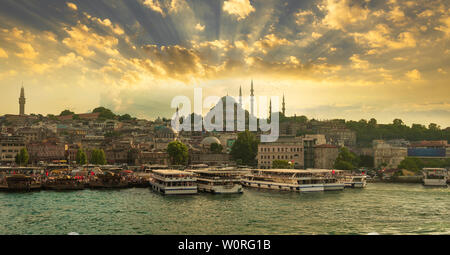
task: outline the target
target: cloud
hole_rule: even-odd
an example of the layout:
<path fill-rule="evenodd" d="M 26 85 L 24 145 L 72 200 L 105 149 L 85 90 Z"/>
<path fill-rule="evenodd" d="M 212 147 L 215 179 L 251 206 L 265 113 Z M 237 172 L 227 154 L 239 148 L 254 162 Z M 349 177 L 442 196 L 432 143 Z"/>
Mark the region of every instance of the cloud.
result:
<path fill-rule="evenodd" d="M 276 47 L 284 45 L 291 45 L 292 43 L 288 40 L 284 38 L 279 38 L 274 34 L 270 34 L 263 36 L 265 37 L 259 40 L 254 43 L 254 47 L 265 54 L 270 50 Z"/>
<path fill-rule="evenodd" d="M 36 52 L 32 45 L 28 43 L 22 43 L 20 42 L 16 45 L 23 51 L 20 53 L 16 53 L 16 56 L 27 59 L 32 59 L 36 58 L 39 54 L 40 53 Z"/>
<path fill-rule="evenodd" d="M 228 0 L 223 3 L 223 11 L 224 11 L 231 15 L 237 16 L 237 20 L 241 20 L 246 18 L 249 14 L 255 11 L 255 9 L 251 4 L 249 0 Z"/>
<path fill-rule="evenodd" d="M 66 2 L 67 7 L 68 7 L 73 10 L 76 11 L 78 10 L 78 8 L 75 4 L 70 2 Z"/>
<path fill-rule="evenodd" d="M 420 80 L 421 78 L 421 73 L 416 69 L 412 69 L 414 70 L 409 71 L 405 74 L 409 79 L 414 80 Z"/>
<path fill-rule="evenodd" d="M 206 26 L 199 24 L 201 23 L 197 23 L 195 27 L 196 30 L 200 31 L 204 31 L 205 27 Z"/>
<path fill-rule="evenodd" d="M 350 3 L 350 0 L 325 0 L 322 4 L 318 6 L 320 10 L 325 11 L 326 15 L 322 21 L 323 24 L 331 28 L 345 30 L 347 25 L 351 25 L 351 24 L 364 21 L 368 18 L 369 10 L 355 2 Z"/>
<path fill-rule="evenodd" d="M 96 33 L 85 25 L 80 23 L 79 22 L 76 26 L 64 29 L 69 36 L 63 39 L 62 42 L 68 47 L 75 50 L 79 54 L 85 57 L 90 57 L 95 55 L 96 51 L 101 52 L 105 54 L 112 55 L 117 55 L 120 53 L 117 49 L 118 39 L 112 36 L 103 36 Z"/>
<path fill-rule="evenodd" d="M 307 23 L 309 21 L 313 19 L 314 19 L 314 13 L 310 10 L 299 10 L 295 15 L 295 21 L 297 24 L 298 25 L 303 25 Z"/>
<path fill-rule="evenodd" d="M 0 48 L 0 58 L 8 58 L 8 54 L 6 53 L 4 49 Z"/>
<path fill-rule="evenodd" d="M 143 3 L 144 5 L 154 11 L 160 13 L 164 18 L 165 14 L 158 0 L 145 0 Z"/>

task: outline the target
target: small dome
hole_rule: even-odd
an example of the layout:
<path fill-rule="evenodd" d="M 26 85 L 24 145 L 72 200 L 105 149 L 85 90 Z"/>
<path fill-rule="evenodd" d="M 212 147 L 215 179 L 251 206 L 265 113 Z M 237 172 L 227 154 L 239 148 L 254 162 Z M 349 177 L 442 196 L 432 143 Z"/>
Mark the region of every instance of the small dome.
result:
<path fill-rule="evenodd" d="M 165 134 L 176 134 L 177 132 L 176 130 L 171 127 L 163 126 L 158 126 L 156 127 L 155 128 L 155 132 Z"/>
<path fill-rule="evenodd" d="M 211 144 L 216 143 L 220 145 L 221 144 L 219 139 L 215 137 L 211 136 L 209 137 L 207 137 L 202 140 L 201 144 L 204 146 L 211 146 Z"/>

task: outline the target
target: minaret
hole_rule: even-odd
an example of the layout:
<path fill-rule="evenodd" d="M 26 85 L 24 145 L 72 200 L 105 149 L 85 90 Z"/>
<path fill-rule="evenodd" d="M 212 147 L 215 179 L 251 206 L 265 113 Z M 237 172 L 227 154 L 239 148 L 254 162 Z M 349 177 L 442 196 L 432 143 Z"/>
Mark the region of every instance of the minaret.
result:
<path fill-rule="evenodd" d="M 239 94 L 239 103 L 241 106 L 242 108 L 242 89 L 240 85 Z"/>
<path fill-rule="evenodd" d="M 20 105 L 19 114 L 21 115 L 25 115 L 25 100 L 23 83 L 22 85 L 19 101 L 19 107 Z"/>
<path fill-rule="evenodd" d="M 251 115 L 254 115 L 254 93 L 253 84 L 253 80 L 251 80 L 251 89 L 250 93 L 251 92 L 250 96 L 251 104 Z"/>
<path fill-rule="evenodd" d="M 285 98 L 283 93 L 283 95 L 282 110 L 283 116 L 287 116 L 285 114 Z"/>
<path fill-rule="evenodd" d="M 271 99 L 270 98 L 269 107 L 269 120 L 271 120 L 272 107 L 271 103 Z"/>

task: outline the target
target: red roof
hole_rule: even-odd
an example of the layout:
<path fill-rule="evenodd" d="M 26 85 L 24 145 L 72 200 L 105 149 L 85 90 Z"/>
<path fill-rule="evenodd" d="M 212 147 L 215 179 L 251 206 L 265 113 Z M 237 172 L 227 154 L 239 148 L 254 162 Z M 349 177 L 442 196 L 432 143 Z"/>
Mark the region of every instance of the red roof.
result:
<path fill-rule="evenodd" d="M 411 143 L 411 147 L 444 147 L 448 145 L 446 140 L 440 140 L 438 141 L 422 141 Z"/>

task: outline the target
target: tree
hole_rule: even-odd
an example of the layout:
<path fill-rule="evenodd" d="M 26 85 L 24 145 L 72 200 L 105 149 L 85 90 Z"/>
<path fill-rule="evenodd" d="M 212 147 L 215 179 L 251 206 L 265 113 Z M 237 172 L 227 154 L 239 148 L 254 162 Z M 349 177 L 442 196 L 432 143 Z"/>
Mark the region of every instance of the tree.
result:
<path fill-rule="evenodd" d="M 404 125 L 403 121 L 400 119 L 394 119 L 393 121 L 393 125 L 396 126 L 400 126 Z"/>
<path fill-rule="evenodd" d="M 188 152 L 188 148 L 186 145 L 179 141 L 174 141 L 169 143 L 167 148 L 167 152 L 169 155 L 172 164 L 177 165 L 182 165 L 186 164 L 189 156 Z"/>
<path fill-rule="evenodd" d="M 241 159 L 243 164 L 251 165 L 255 165 L 256 161 L 255 159 L 257 154 L 258 144 L 259 143 L 256 138 L 256 136 L 247 130 L 246 131 L 238 133 L 238 137 L 231 149 L 230 153 L 233 159 L 236 160 Z"/>
<path fill-rule="evenodd" d="M 75 114 L 75 113 L 69 110 L 65 110 L 61 112 L 59 116 L 64 116 L 71 115 Z"/>
<path fill-rule="evenodd" d="M 272 168 L 277 169 L 292 169 L 293 167 L 293 166 L 289 161 L 285 160 L 274 160 L 272 163 Z"/>
<path fill-rule="evenodd" d="M 99 118 L 106 119 L 114 119 L 116 116 L 112 111 L 104 107 L 98 107 L 93 110 L 93 113 L 99 113 Z"/>
<path fill-rule="evenodd" d="M 25 147 L 21 149 L 17 155 L 16 163 L 17 162 L 19 162 L 20 165 L 26 165 L 28 164 L 29 156 L 27 149 Z"/>
<path fill-rule="evenodd" d="M 372 156 L 368 155 L 361 155 L 359 158 L 359 167 L 367 167 L 371 168 L 374 167 L 374 158 Z"/>
<path fill-rule="evenodd" d="M 105 165 L 106 163 L 106 156 L 104 151 L 102 150 L 104 149 L 93 149 L 91 153 L 91 158 L 90 162 L 93 164 L 100 165 Z"/>
<path fill-rule="evenodd" d="M 359 160 L 355 154 L 347 149 L 346 147 L 342 147 L 334 163 L 334 168 L 344 170 L 352 170 L 356 168 L 357 165 L 358 167 Z"/>
<path fill-rule="evenodd" d="M 210 151 L 213 153 L 221 153 L 223 149 L 223 146 L 217 143 L 212 143 L 210 146 Z"/>
<path fill-rule="evenodd" d="M 105 153 L 103 149 L 101 149 L 97 151 L 98 155 L 97 164 L 101 165 L 105 165 L 106 163 L 106 157 Z"/>
<path fill-rule="evenodd" d="M 81 148 L 77 150 L 76 160 L 77 164 L 82 165 L 88 164 L 87 163 L 87 156 L 83 149 Z"/>
<path fill-rule="evenodd" d="M 420 171 L 423 167 L 423 162 L 421 162 L 421 160 L 417 158 L 406 157 L 406 158 L 402 160 L 398 166 L 399 169 L 405 169 L 411 171 L 416 172 Z"/>

